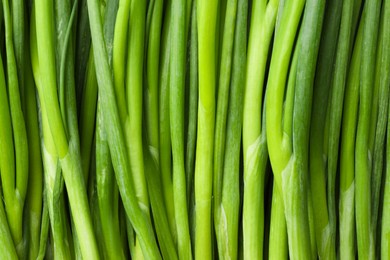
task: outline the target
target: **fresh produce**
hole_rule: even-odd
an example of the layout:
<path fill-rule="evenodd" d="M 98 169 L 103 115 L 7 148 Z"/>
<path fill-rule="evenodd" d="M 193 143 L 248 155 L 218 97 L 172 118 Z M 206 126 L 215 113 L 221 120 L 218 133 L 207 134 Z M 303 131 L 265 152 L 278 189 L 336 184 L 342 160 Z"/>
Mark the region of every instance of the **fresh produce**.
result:
<path fill-rule="evenodd" d="M 390 259 L 390 0 L 114 0 L 1 0 L 0 16 L 0 259 L 7 259 L 279 259 Z"/>

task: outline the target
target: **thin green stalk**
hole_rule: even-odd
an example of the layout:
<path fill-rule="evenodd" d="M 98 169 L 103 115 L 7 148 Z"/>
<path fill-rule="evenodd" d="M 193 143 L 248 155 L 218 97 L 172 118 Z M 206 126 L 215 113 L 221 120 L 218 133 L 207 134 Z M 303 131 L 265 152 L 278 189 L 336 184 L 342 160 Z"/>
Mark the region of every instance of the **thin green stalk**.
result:
<path fill-rule="evenodd" d="M 128 114 L 124 126 L 125 133 L 130 165 L 134 183 L 136 183 L 135 188 L 141 209 L 149 216 L 149 201 L 144 172 L 143 154 L 142 145 L 142 103 L 143 71 L 144 45 L 146 10 L 146 1 L 138 1 L 132 0 L 130 8 L 129 29 L 129 33 L 127 67 L 125 82 L 126 86 L 127 104 Z"/>
<path fill-rule="evenodd" d="M 80 150 L 82 165 L 84 176 L 84 180 L 87 181 L 91 162 L 91 152 L 92 148 L 93 134 L 95 127 L 95 122 L 97 102 L 97 81 L 96 77 L 95 64 L 93 56 L 93 47 L 90 50 L 89 58 L 86 70 L 85 83 L 84 82 L 83 93 L 81 98 L 80 111 L 79 122 L 80 144 Z"/>
<path fill-rule="evenodd" d="M 377 246 L 377 232 L 379 222 L 380 224 L 379 215 L 379 210 L 381 201 L 380 196 L 382 178 L 385 143 L 385 139 L 387 119 L 389 98 L 390 79 L 389 75 L 390 71 L 390 33 L 389 24 L 385 24 L 387 21 L 386 14 L 387 16 L 385 4 L 382 4 L 383 6 L 381 10 L 381 23 L 378 41 L 378 50 L 377 54 L 375 84 L 378 89 L 378 109 L 377 120 L 372 124 L 376 124 L 376 129 L 374 134 L 375 138 L 373 150 L 373 161 L 372 184 L 372 205 L 373 209 L 372 220 L 372 226 L 374 234 L 375 243 Z"/>
<path fill-rule="evenodd" d="M 222 41 L 221 56 L 217 105 L 216 114 L 215 139 L 214 144 L 215 147 L 214 152 L 213 194 L 214 198 L 214 221 L 215 231 L 218 248 L 218 252 L 220 257 L 226 258 L 228 252 L 223 249 L 224 247 L 227 249 L 226 245 L 227 229 L 224 227 L 222 222 L 225 218 L 224 213 L 221 208 L 222 198 L 222 189 L 224 181 L 224 177 L 223 173 L 224 169 L 225 149 L 226 127 L 227 116 L 232 66 L 233 47 L 237 12 L 237 0 L 227 0 L 226 13 L 222 22 L 224 24 L 222 28 L 226 28 L 221 33 L 223 34 Z"/>
<path fill-rule="evenodd" d="M 215 119 L 215 100 L 216 78 L 216 62 L 215 41 L 216 29 L 217 25 L 218 1 L 198 0 L 197 5 L 198 38 L 199 56 L 199 92 L 198 115 L 198 133 L 195 169 L 195 202 L 196 212 L 195 220 L 196 224 L 195 239 L 195 259 L 207 260 L 212 258 L 212 217 L 211 213 L 212 201 L 213 155 L 213 146 Z"/>
<path fill-rule="evenodd" d="M 340 258 L 345 259 L 355 259 L 355 154 L 350 152 L 355 150 L 355 142 L 357 125 L 359 94 L 359 79 L 362 43 L 362 36 L 364 20 L 364 15 L 360 22 L 359 28 L 355 42 L 349 70 L 348 78 L 346 84 L 345 98 L 343 112 L 343 119 L 341 131 L 340 166 L 340 188 L 339 217 L 340 221 L 339 234 L 340 239 L 339 254 Z"/>
<path fill-rule="evenodd" d="M 362 50 L 361 65 L 360 69 L 359 110 L 356 141 L 355 166 L 356 172 L 356 224 L 358 252 L 359 259 L 375 259 L 375 254 L 374 235 L 372 231 L 371 220 L 371 178 L 370 176 L 372 172 L 371 157 L 370 137 L 370 129 L 373 89 L 375 73 L 375 63 L 377 40 L 381 1 L 373 0 L 365 2 L 365 19 L 363 31 Z"/>
<path fill-rule="evenodd" d="M 161 173 L 165 204 L 169 221 L 171 231 L 175 243 L 177 243 L 177 238 L 175 214 L 174 207 L 172 173 L 172 166 L 170 123 L 169 96 L 170 68 L 171 32 L 172 12 L 171 8 L 172 2 L 168 1 L 166 5 L 161 42 L 160 62 L 159 81 L 159 140 L 160 172 Z"/>
<path fill-rule="evenodd" d="M 220 211 L 222 218 L 220 224 L 220 229 L 225 230 L 225 235 L 220 237 L 219 245 L 220 257 L 228 259 L 237 259 L 238 255 L 239 231 L 240 191 L 239 183 L 240 175 L 241 130 L 242 126 L 244 91 L 247 46 L 247 30 L 248 2 L 239 0 L 237 8 L 237 16 L 235 24 L 236 28 L 236 32 L 234 36 L 234 44 L 232 65 L 231 82 L 229 97 L 229 105 L 227 113 L 226 131 L 227 129 L 225 144 L 226 149 L 224 154 L 223 165 L 223 183 L 221 189 Z"/>
<path fill-rule="evenodd" d="M 187 85 L 188 99 L 188 116 L 186 151 L 185 159 L 187 184 L 187 201 L 189 218 L 190 232 L 191 238 L 195 238 L 195 209 L 194 186 L 195 156 L 196 150 L 197 128 L 198 97 L 198 60 L 197 17 L 197 5 L 196 1 L 192 1 L 191 19 L 189 45 L 189 74 L 188 72 L 189 82 Z M 191 244 L 193 249 L 195 246 L 194 239 L 191 239 Z"/>
<path fill-rule="evenodd" d="M 170 126 L 172 146 L 173 168 L 173 192 L 178 248 L 178 255 L 180 259 L 192 259 L 192 254 L 189 229 L 186 184 L 184 156 L 184 101 L 185 81 L 186 33 L 185 35 L 186 15 L 186 0 L 172 1 L 171 39 L 170 47 L 174 51 L 170 53 L 170 81 L 169 98 Z"/>
<path fill-rule="evenodd" d="M 159 166 L 160 157 L 159 154 L 159 121 L 158 123 L 159 116 L 158 105 L 159 67 L 160 43 L 162 22 L 163 0 L 155 0 L 153 7 L 150 11 L 151 17 L 150 28 L 146 51 L 147 52 L 146 59 L 146 81 L 147 91 L 144 92 L 144 98 L 146 110 L 145 113 L 146 122 L 149 144 L 149 149 Z M 148 14 L 149 16 L 149 9 Z"/>
<path fill-rule="evenodd" d="M 101 109 L 101 105 L 98 105 L 96 135 L 96 179 L 97 197 L 99 208 L 102 232 L 105 249 L 108 259 L 125 259 L 124 253 L 120 239 L 118 201 L 119 203 L 118 195 L 119 195 L 117 186 L 115 182 L 115 177 L 110 158 L 109 150 L 106 133 L 104 130 L 104 126 L 103 117 Z"/>
<path fill-rule="evenodd" d="M 2 149 L 0 157 L 0 170 L 2 174 L 2 181 L 4 187 L 3 174 L 6 173 L 13 173 L 7 171 L 10 167 L 10 163 L 12 163 L 14 159 L 13 156 L 13 149 L 12 136 L 11 121 L 8 102 L 4 71 L 2 59 L 0 61 L 0 141 Z M 1 236 L 1 244 L 0 252 L 4 254 L 2 257 L 13 259 L 19 259 L 15 249 L 12 236 L 9 228 L 6 213 L 4 210 L 3 201 L 0 201 L 0 229 L 3 235 L 5 236 Z"/>
<path fill-rule="evenodd" d="M 266 126 L 262 125 L 263 94 L 263 90 L 266 66 L 271 38 L 274 31 L 279 1 L 275 0 L 268 2 L 259 0 L 252 3 L 252 7 L 251 26 L 249 34 L 248 53 L 246 80 L 243 115 L 243 143 L 244 165 L 244 191 L 243 214 L 243 227 L 244 259 L 260 259 L 263 255 L 264 223 L 264 193 L 265 169 L 267 162 Z"/>
<path fill-rule="evenodd" d="M 96 67 L 97 76 L 99 88 L 99 95 L 102 99 L 103 108 L 103 114 L 105 122 L 105 128 L 107 132 L 110 151 L 118 186 L 126 212 L 135 230 L 138 234 L 145 258 L 150 259 L 161 259 L 149 218 L 146 218 L 143 212 L 140 208 L 135 193 L 133 180 L 130 174 L 130 169 L 124 135 L 121 125 L 119 111 L 115 98 L 114 85 L 111 76 L 107 53 L 104 43 L 103 29 L 97 0 L 88 0 L 88 8 L 94 48 L 94 55 L 97 66 Z"/>
<path fill-rule="evenodd" d="M 27 198 L 26 203 L 28 223 L 28 235 L 29 244 L 28 259 L 36 259 L 39 254 L 41 226 L 42 213 L 43 195 L 43 171 L 38 122 L 38 116 L 36 94 L 31 64 L 30 55 L 26 55 L 26 59 L 25 82 L 26 83 L 25 88 L 26 126 L 29 151 L 29 173 L 31 177 L 28 183 Z M 29 42 L 27 42 L 27 50 L 30 50 Z"/>
<path fill-rule="evenodd" d="M 9 161 L 13 164 L 14 171 L 11 173 L 6 170 L 1 173 L 4 193 L 5 208 L 10 227 L 11 233 L 19 256 L 21 256 L 25 250 L 23 243 L 23 211 L 28 183 L 28 170 L 29 166 L 28 157 L 28 143 L 25 122 L 22 105 L 21 94 L 23 90 L 20 86 L 18 76 L 18 70 L 15 55 L 13 39 L 12 19 L 8 0 L 3 0 L 4 21 L 5 29 L 7 76 L 8 93 L 11 123 L 13 134 L 12 138 L 14 145 L 14 160 Z M 3 176 L 7 173 L 8 177 Z"/>
<path fill-rule="evenodd" d="M 376 242 L 381 245 L 381 250 L 380 255 L 382 259 L 388 259 L 390 256 L 390 218 L 389 214 L 390 212 L 389 208 L 390 202 L 390 193 L 389 189 L 390 183 L 390 154 L 389 150 L 390 144 L 390 127 L 387 125 L 387 138 L 386 173 L 384 197 L 382 209 L 382 218 L 381 237 L 381 241 Z M 388 88 L 390 83 L 390 41 L 390 0 L 384 0 L 382 4 L 383 18 L 383 37 L 382 50 L 381 83 Z M 387 118 L 388 125 L 390 121 L 389 119 L 390 113 L 387 114 L 388 120 Z"/>
<path fill-rule="evenodd" d="M 353 38 L 352 20 L 355 1 L 353 0 L 346 1 L 343 1 L 339 34 L 334 67 L 334 72 L 332 80 L 331 92 L 329 102 L 329 106 L 328 110 L 329 114 L 328 151 L 327 186 L 328 191 L 327 194 L 329 217 L 330 233 L 331 244 L 335 244 L 336 234 L 336 224 L 337 220 L 336 211 L 336 180 L 337 166 L 339 154 L 339 142 L 341 130 L 341 122 L 345 88 L 350 57 L 352 51 L 352 47 L 351 43 Z"/>

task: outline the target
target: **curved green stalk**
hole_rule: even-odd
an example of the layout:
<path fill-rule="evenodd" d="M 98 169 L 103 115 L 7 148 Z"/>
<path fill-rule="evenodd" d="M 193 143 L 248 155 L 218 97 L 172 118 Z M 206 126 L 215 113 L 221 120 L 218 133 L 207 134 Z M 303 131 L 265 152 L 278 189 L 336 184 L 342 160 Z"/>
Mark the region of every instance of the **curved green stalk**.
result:
<path fill-rule="evenodd" d="M 335 240 L 329 236 L 329 218 L 326 187 L 326 167 L 324 159 L 325 153 L 324 145 L 325 139 L 325 119 L 327 111 L 330 86 L 329 78 L 332 78 L 335 53 L 339 29 L 342 1 L 330 1 L 325 10 L 324 26 L 320 44 L 318 63 L 314 85 L 313 100 L 310 135 L 310 176 L 312 195 L 311 197 L 314 215 L 314 221 L 317 247 L 319 257 L 325 259 L 336 259 L 336 247 Z"/>
<path fill-rule="evenodd" d="M 373 89 L 375 73 L 375 63 L 377 40 L 381 1 L 374 0 L 365 2 L 365 21 L 363 29 L 362 52 L 360 72 L 359 111 L 356 141 L 355 165 L 356 173 L 356 227 L 357 235 L 358 255 L 360 259 L 375 259 L 375 250 L 373 230 L 371 224 L 371 179 L 372 167 L 370 158 L 372 153 L 370 145 L 370 129 Z"/>
<path fill-rule="evenodd" d="M 363 25 L 364 18 L 362 17 L 355 42 L 349 70 L 348 78 L 346 84 L 345 98 L 343 112 L 343 119 L 341 131 L 340 164 L 340 185 L 339 218 L 340 219 L 339 234 L 340 239 L 339 254 L 341 259 L 355 259 L 355 154 L 350 152 L 355 150 L 355 142 L 357 125 L 359 94 L 359 79 L 361 55 Z"/>
<path fill-rule="evenodd" d="M 19 256 L 21 256 L 25 250 L 23 243 L 23 211 L 28 184 L 28 170 L 29 166 L 28 157 L 28 144 L 25 121 L 23 113 L 23 107 L 21 97 L 23 89 L 19 88 L 18 70 L 15 55 L 13 39 L 13 34 L 12 21 L 9 4 L 8 0 L 3 0 L 3 6 L 5 27 L 6 57 L 7 71 L 8 95 L 12 129 L 13 133 L 11 138 L 14 144 L 14 159 L 13 172 L 8 172 L 5 168 L 5 172 L 1 174 L 4 192 L 5 208 L 10 227 L 11 233 Z M 12 159 L 9 163 L 13 163 Z M 6 178 L 4 175 L 8 175 Z"/>
<path fill-rule="evenodd" d="M 69 234 L 66 233 L 67 227 L 67 218 L 60 214 L 64 211 L 64 202 L 62 192 L 57 191 L 55 194 L 55 180 L 61 173 L 58 164 L 58 156 L 55 149 L 52 135 L 49 128 L 45 104 L 40 102 L 41 116 L 41 129 L 43 140 L 41 140 L 42 158 L 44 169 L 45 193 L 45 202 L 48 207 L 48 212 L 51 220 L 50 222 L 52 230 L 55 247 L 54 253 L 55 257 L 66 259 L 70 259 L 70 243 Z M 41 98 L 42 92 L 41 79 L 37 53 L 35 22 L 32 22 L 30 30 L 31 57 L 33 71 L 36 87 Z M 35 21 L 35 7 L 34 5 L 31 17 L 31 21 Z"/>
<path fill-rule="evenodd" d="M 261 119 L 263 104 L 263 90 L 266 65 L 271 38 L 274 31 L 275 24 L 279 1 L 275 0 L 269 2 L 257 0 L 253 3 L 252 7 L 251 26 L 249 34 L 248 53 L 245 94 L 243 113 L 243 143 L 244 165 L 244 190 L 243 213 L 243 229 L 244 259 L 260 259 L 263 255 L 264 225 L 264 189 L 265 167 L 267 163 L 267 147 L 265 130 L 265 126 L 262 127 Z"/>
<path fill-rule="evenodd" d="M 189 229 L 186 184 L 184 157 L 184 100 L 185 80 L 186 36 L 185 32 L 186 18 L 186 0 L 172 1 L 172 7 L 171 38 L 170 48 L 176 51 L 170 52 L 170 81 L 169 98 L 170 126 L 172 146 L 173 168 L 173 191 L 178 247 L 178 254 L 180 259 L 192 259 L 192 254 Z"/>
<path fill-rule="evenodd" d="M 217 25 L 218 1 L 198 0 L 197 5 L 198 38 L 199 56 L 199 92 L 198 115 L 198 133 L 195 169 L 195 202 L 196 212 L 195 220 L 196 224 L 195 237 L 195 255 L 196 259 L 208 260 L 212 258 L 212 218 L 211 214 L 212 200 L 212 185 L 213 163 L 213 146 L 215 119 L 215 100 L 216 78 L 216 62 L 215 41 L 216 29 Z"/>

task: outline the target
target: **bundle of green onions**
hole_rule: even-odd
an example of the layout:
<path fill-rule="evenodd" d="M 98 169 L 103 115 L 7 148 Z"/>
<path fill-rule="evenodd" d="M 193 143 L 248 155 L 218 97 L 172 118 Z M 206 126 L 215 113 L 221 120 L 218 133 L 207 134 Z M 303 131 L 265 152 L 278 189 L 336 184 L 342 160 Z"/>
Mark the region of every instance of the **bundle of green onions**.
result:
<path fill-rule="evenodd" d="M 390 0 L 63 0 L 2 0 L 0 11 L 0 226 L 0 259 L 295 259 L 390 259 Z"/>

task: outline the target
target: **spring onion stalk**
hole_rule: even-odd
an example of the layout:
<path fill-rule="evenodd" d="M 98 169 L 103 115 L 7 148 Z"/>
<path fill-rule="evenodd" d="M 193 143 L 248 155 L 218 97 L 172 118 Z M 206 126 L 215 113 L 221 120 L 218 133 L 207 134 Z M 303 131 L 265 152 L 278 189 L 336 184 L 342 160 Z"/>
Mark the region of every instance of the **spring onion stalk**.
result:
<path fill-rule="evenodd" d="M 196 1 L 192 1 L 192 6 L 190 20 L 189 51 L 189 74 L 188 72 L 189 82 L 187 87 L 188 97 L 188 120 L 186 141 L 186 152 L 185 157 L 186 171 L 187 185 L 186 183 L 187 193 L 187 200 L 189 219 L 190 230 L 191 238 L 194 237 L 195 229 L 195 216 L 194 181 L 195 159 L 197 132 L 198 87 L 198 55 L 197 22 Z M 191 239 L 192 248 L 194 248 L 194 240 Z"/>
<path fill-rule="evenodd" d="M 364 18 L 362 18 L 354 45 L 353 52 L 349 68 L 348 78 L 346 83 L 345 98 L 343 112 L 343 119 L 341 131 L 340 164 L 340 187 L 339 216 L 340 221 L 339 232 L 340 241 L 339 252 L 340 259 L 355 259 L 355 155 L 349 151 L 355 151 L 355 143 L 358 111 L 359 93 L 359 77 L 361 56 L 363 24 Z"/>
<path fill-rule="evenodd" d="M 8 152 L 12 153 L 10 160 L 7 162 L 8 166 L 4 165 L 1 174 L 6 213 L 14 243 L 19 256 L 22 256 L 25 251 L 23 243 L 23 210 L 28 184 L 28 145 L 25 121 L 23 113 L 23 107 L 21 98 L 21 94 L 23 90 L 19 83 L 17 63 L 14 50 L 12 20 L 8 0 L 3 0 L 3 6 L 5 33 L 7 78 L 8 94 L 4 96 L 9 98 L 9 109 L 10 117 L 9 126 L 11 131 L 8 142 L 13 142 L 7 148 Z"/>
<path fill-rule="evenodd" d="M 280 213 L 285 204 L 284 199 L 282 185 L 283 172 L 290 173 L 291 170 L 289 164 L 292 151 L 291 137 L 285 133 L 282 127 L 282 109 L 285 84 L 294 40 L 302 10 L 304 5 L 304 1 L 297 1 L 293 2 L 286 2 L 283 6 L 283 12 L 279 12 L 278 16 L 274 43 L 267 85 L 267 92 L 266 101 L 268 105 L 266 108 L 266 126 L 268 149 L 272 168 L 274 175 L 274 188 L 272 202 L 271 225 L 271 234 L 278 234 L 283 238 L 283 234 L 280 230 L 286 225 L 281 217 Z M 271 235 L 270 242 L 270 258 L 274 259 L 275 239 Z M 290 126 L 285 129 L 291 134 L 292 130 Z M 308 236 L 308 230 L 304 232 Z M 286 220 L 289 217 L 286 213 Z M 290 249 L 293 245 L 289 244 Z M 309 241 L 300 241 L 304 243 Z"/>
<path fill-rule="evenodd" d="M 268 255 L 269 259 L 284 259 L 288 257 L 287 232 L 286 222 L 284 214 L 284 208 L 281 190 L 276 184 L 275 180 L 273 180 L 272 196 L 271 203 L 270 227 Z M 279 4 L 278 11 L 275 28 L 275 34 L 278 33 L 283 15 L 284 8 L 286 0 L 281 0 Z M 296 74 L 296 61 L 294 61 L 290 69 L 289 78 L 291 78 L 290 83 L 294 83 L 296 80 L 292 80 Z M 291 133 L 291 120 L 287 120 L 284 124 L 286 129 Z M 293 96 L 294 95 L 290 94 L 290 103 L 293 104 Z M 293 93 L 293 86 L 291 86 L 289 91 Z"/>
<path fill-rule="evenodd" d="M 25 92 L 25 104 L 26 126 L 29 151 L 29 175 L 34 177 L 29 178 L 27 193 L 26 206 L 27 210 L 28 234 L 29 247 L 28 256 L 29 259 L 36 259 L 39 253 L 40 241 L 40 235 L 43 223 L 41 224 L 42 217 L 43 191 L 43 169 L 41 152 L 40 147 L 40 142 L 38 122 L 37 102 L 36 97 L 35 87 L 30 58 L 30 55 L 26 55 L 25 86 L 24 90 Z M 30 49 L 28 40 L 27 43 L 27 50 Z"/>
<path fill-rule="evenodd" d="M 328 151 L 327 186 L 328 190 L 327 194 L 329 217 L 330 233 L 331 245 L 334 247 L 336 236 L 336 193 L 335 195 L 337 165 L 338 161 L 340 131 L 345 87 L 349 61 L 351 53 L 352 25 L 352 20 L 355 1 L 350 1 L 344 1 L 342 6 L 340 28 L 336 53 L 333 77 L 329 102 L 329 118 L 328 141 Z"/>
<path fill-rule="evenodd" d="M 214 224 L 219 256 L 225 258 L 227 258 L 227 234 L 227 228 L 225 223 L 222 222 L 226 219 L 225 213 L 221 207 L 222 197 L 222 190 L 224 179 L 223 173 L 224 169 L 226 129 L 227 114 L 228 108 L 230 80 L 231 79 L 233 48 L 237 11 L 237 0 L 228 0 L 226 4 L 226 13 L 224 17 L 222 32 L 223 36 L 222 37 L 221 60 L 219 68 L 218 94 L 216 116 L 214 151 L 214 174 L 213 178 L 214 212 Z"/>
<path fill-rule="evenodd" d="M 186 35 L 186 0 L 172 1 L 171 39 L 170 48 L 175 51 L 170 52 L 170 82 L 169 97 L 170 127 L 172 146 L 173 170 L 173 193 L 177 235 L 178 249 L 178 255 L 180 259 L 191 259 L 192 257 L 188 218 L 185 168 L 184 157 L 184 90 L 185 79 Z"/>
<path fill-rule="evenodd" d="M 0 158 L 0 168 L 2 175 L 6 170 L 8 166 L 7 166 L 11 161 L 10 159 L 13 154 L 12 139 L 11 120 L 11 116 L 9 111 L 8 96 L 6 87 L 4 71 L 3 66 L 3 62 L 1 59 L 0 66 L 0 132 L 0 140 L 2 151 Z M 18 258 L 11 233 L 8 223 L 6 213 L 4 209 L 3 201 L 1 201 L 0 206 L 0 229 L 3 235 L 1 237 L 1 247 L 0 251 L 3 257 L 11 259 L 16 259 Z"/>
<path fill-rule="evenodd" d="M 216 63 L 215 40 L 217 21 L 218 5 L 218 1 L 197 0 L 197 7 L 198 38 L 199 62 L 199 92 L 198 115 L 198 134 L 196 151 L 195 174 L 195 221 L 196 225 L 195 236 L 195 259 L 207 260 L 212 258 L 212 218 L 211 214 L 212 200 L 213 159 L 213 144 L 215 120 L 215 100 L 216 78 Z"/>
<path fill-rule="evenodd" d="M 75 38 L 75 76 L 76 92 L 77 106 L 77 110 L 80 114 L 81 110 L 82 98 L 84 90 L 87 75 L 87 67 L 89 63 L 90 58 L 91 36 L 89 25 L 87 5 L 87 0 L 79 0 L 79 6 L 78 8 Z M 79 139 L 82 141 L 82 138 Z"/>
<path fill-rule="evenodd" d="M 294 259 L 310 259 L 312 254 L 308 218 L 307 180 L 308 176 L 308 140 L 311 107 L 312 87 L 322 26 L 322 20 L 325 1 L 307 1 L 299 40 L 297 46 L 299 50 L 296 77 L 296 84 L 294 92 L 293 112 L 286 103 L 286 113 L 291 113 L 292 129 L 282 129 L 282 108 L 284 92 L 284 82 L 286 78 L 287 68 L 300 16 L 304 5 L 304 1 L 291 3 L 289 2 L 284 6 L 283 15 L 280 21 L 280 26 L 276 33 L 275 43 L 270 68 L 270 73 L 268 82 L 267 99 L 267 136 L 269 153 L 277 187 L 282 191 L 288 232 L 290 257 Z M 287 103 L 290 96 L 287 91 Z M 290 120 L 287 114 L 285 120 Z M 293 136 L 288 136 L 291 131 Z M 281 132 L 275 130 L 279 128 Z"/>
<path fill-rule="evenodd" d="M 373 88 L 375 73 L 375 60 L 377 40 L 381 1 L 367 1 L 365 4 L 365 21 L 363 31 L 361 64 L 360 71 L 359 106 L 359 110 L 356 141 L 355 166 L 356 172 L 356 212 L 357 249 L 359 258 L 366 259 L 375 259 L 375 250 L 373 230 L 371 224 L 371 172 L 372 167 L 371 162 L 371 157 L 372 151 L 370 145 L 369 134 L 370 130 Z"/>
<path fill-rule="evenodd" d="M 146 145 L 147 141 L 145 139 L 144 143 L 145 165 L 145 174 L 147 181 L 148 189 L 150 196 L 150 200 L 153 218 L 155 226 L 157 236 L 161 252 L 164 259 L 178 259 L 178 255 L 174 242 L 173 237 L 170 232 L 169 222 L 167 216 L 166 209 L 164 203 L 162 187 L 161 182 L 161 178 L 158 167 L 158 164 L 149 149 Z"/>
<path fill-rule="evenodd" d="M 90 50 L 89 58 L 86 70 L 85 81 L 82 94 L 80 106 L 79 126 L 80 140 L 80 151 L 82 163 L 82 167 L 84 175 L 84 180 L 87 181 L 91 162 L 91 154 L 93 138 L 93 134 L 95 126 L 95 122 L 97 101 L 97 81 L 96 77 L 95 64 L 93 56 L 93 47 Z"/>
<path fill-rule="evenodd" d="M 311 242 L 313 238 L 310 233 L 310 225 L 309 228 L 309 235 L 308 237 L 304 225 L 310 218 L 310 209 L 308 195 L 312 192 L 308 189 L 309 171 L 309 145 L 310 125 L 313 90 L 313 86 L 322 29 L 325 6 L 325 1 L 315 1 L 308 0 L 306 3 L 300 35 L 298 42 L 298 58 L 296 76 L 293 116 L 292 124 L 294 159 L 293 172 L 290 180 L 286 180 L 287 186 L 295 190 L 297 186 L 301 186 L 296 194 L 298 196 L 294 198 L 294 191 L 292 195 L 284 193 L 285 209 L 286 216 L 290 214 L 295 215 L 292 221 L 286 217 L 290 250 L 292 259 L 311 259 L 314 254 L 310 250 L 314 250 Z M 297 209 L 293 204 L 299 197 L 301 201 Z M 283 183 L 283 189 L 285 189 L 286 183 Z M 309 256 L 307 252 L 308 245 L 309 247 Z M 288 192 L 292 191 L 287 188 Z"/>
<path fill-rule="evenodd" d="M 389 137 L 390 127 L 387 125 L 387 146 L 386 163 L 387 161 L 386 170 L 386 176 L 384 188 L 384 195 L 382 213 L 381 240 L 381 250 L 380 255 L 382 259 L 386 259 L 390 257 L 390 219 L 389 215 L 390 195 L 389 197 L 390 192 L 389 188 L 390 184 L 389 157 L 390 138 Z M 382 41 L 381 76 L 382 74 L 380 84 L 382 84 L 388 88 L 390 83 L 390 41 L 390 1 L 386 0 L 382 2 L 383 22 L 383 36 Z M 390 115 L 388 112 L 388 117 Z"/>
<path fill-rule="evenodd" d="M 97 196 L 99 208 L 101 225 L 106 255 L 106 257 L 110 259 L 125 259 L 124 252 L 120 240 L 118 200 L 118 189 L 115 181 L 113 168 L 110 159 L 109 151 L 106 134 L 104 130 L 104 125 L 102 113 L 99 106 L 98 106 L 96 136 L 96 178 Z"/>
<path fill-rule="evenodd" d="M 78 142 L 75 132 L 75 118 L 73 113 L 68 113 L 65 117 L 61 112 L 57 89 L 55 49 L 53 38 L 54 29 L 52 25 L 53 17 L 53 5 L 49 1 L 43 0 L 35 2 L 35 6 L 36 10 L 40 10 L 40 15 L 35 16 L 38 59 L 41 78 L 40 103 L 44 103 L 45 107 L 51 109 L 46 111 L 46 117 L 50 117 L 48 124 L 53 137 L 52 139 L 63 170 L 64 179 L 67 185 L 67 189 L 73 217 L 83 256 L 87 258 L 99 258 L 88 208 L 88 204 L 81 166 L 77 144 Z M 68 87 L 65 97 L 71 94 L 71 87 Z M 68 103 L 68 109 L 75 109 L 72 103 Z M 69 136 L 67 136 L 65 125 L 69 125 Z M 67 123 L 63 122 L 63 118 L 70 121 Z M 75 138 L 68 142 L 68 137 Z M 68 102 L 72 102 L 69 98 L 65 98 Z M 68 59 L 68 63 L 73 61 Z M 71 76 L 66 78 L 71 80 Z"/>
<path fill-rule="evenodd" d="M 219 228 L 226 230 L 223 236 L 219 238 L 223 240 L 219 242 L 221 246 L 220 255 L 227 259 L 237 259 L 238 255 L 239 231 L 239 220 L 240 190 L 239 183 L 240 173 L 241 128 L 242 126 L 244 89 L 246 62 L 247 23 L 248 9 L 248 5 L 246 1 L 239 0 L 237 8 L 236 28 L 236 32 L 234 36 L 234 42 L 230 91 L 229 98 L 229 103 L 226 126 L 227 130 L 225 144 L 225 150 L 223 164 L 223 183 L 221 189 L 221 201 L 219 206 L 223 217 Z"/>
<path fill-rule="evenodd" d="M 381 202 L 380 195 L 382 178 L 385 141 L 386 127 L 388 110 L 390 81 L 389 77 L 390 65 L 390 57 L 389 44 L 390 46 L 389 25 L 386 17 L 389 11 L 386 12 L 386 4 L 384 1 L 382 4 L 380 34 L 379 32 L 376 71 L 375 83 L 378 88 L 378 114 L 377 118 L 375 136 L 373 156 L 372 191 L 372 199 L 371 197 L 373 208 L 372 223 L 372 227 L 374 230 L 374 234 L 375 244 L 380 245 L 377 242 L 377 237 L 379 240 L 378 231 L 378 223 L 380 223 L 379 213 L 379 209 Z"/>
<path fill-rule="evenodd" d="M 64 198 L 62 190 L 63 184 L 60 167 L 58 163 L 58 156 L 55 149 L 53 138 L 50 131 L 45 104 L 40 102 L 41 116 L 41 136 L 43 136 L 43 140 L 41 140 L 42 157 L 44 169 L 45 189 L 45 201 L 51 221 L 50 222 L 51 228 L 53 232 L 53 238 L 55 246 L 54 255 L 63 259 L 70 259 L 70 247 L 71 241 L 67 232 L 68 226 L 67 221 L 69 220 L 63 214 L 65 210 Z M 42 91 L 40 71 L 38 61 L 36 41 L 36 33 L 35 22 L 31 22 L 31 58 L 35 83 L 37 87 L 38 94 L 42 96 Z M 35 5 L 32 12 L 31 21 L 35 21 Z"/>
<path fill-rule="evenodd" d="M 262 125 L 263 91 L 266 65 L 270 41 L 274 30 L 279 1 L 275 0 L 267 3 L 266 1 L 254 1 L 252 7 L 251 26 L 249 34 L 248 53 L 246 81 L 243 114 L 243 143 L 244 165 L 243 231 L 244 255 L 244 259 L 258 259 L 262 257 L 263 253 L 264 225 L 264 192 L 265 170 L 267 162 L 267 147 L 265 126 Z"/>
<path fill-rule="evenodd" d="M 169 92 L 170 72 L 171 32 L 172 12 L 171 14 L 172 1 L 167 1 L 164 17 L 161 41 L 160 66 L 159 77 L 159 144 L 160 166 L 160 170 L 162 181 L 165 205 L 167 210 L 171 232 L 173 236 L 175 243 L 177 243 L 176 221 L 175 218 L 173 194 L 172 169 L 171 140 L 170 127 Z"/>
<path fill-rule="evenodd" d="M 148 259 L 161 259 L 149 218 L 145 218 L 145 214 L 138 205 L 138 200 L 135 194 L 133 179 L 130 173 L 130 165 L 128 161 L 128 157 L 125 142 L 125 138 L 121 124 L 118 106 L 115 100 L 115 93 L 114 86 L 110 71 L 108 60 L 107 51 L 104 44 L 104 40 L 103 31 L 98 2 L 95 0 L 88 0 L 88 6 L 95 60 L 99 91 L 99 95 L 102 99 L 103 108 L 103 116 L 107 133 L 111 157 L 118 186 L 125 209 L 135 231 L 138 235 L 143 252 L 144 257 Z"/>
<path fill-rule="evenodd" d="M 325 120 L 323 120 L 326 116 L 330 85 L 329 78 L 331 78 L 333 72 L 332 68 L 334 61 L 336 47 L 340 22 L 342 1 L 332 1 L 326 6 L 323 33 L 322 33 L 318 59 L 322 62 L 318 63 L 314 85 L 313 102 L 310 138 L 310 176 L 312 196 L 311 196 L 314 213 L 314 219 L 316 238 L 316 242 L 318 250 L 318 254 L 320 258 L 329 259 L 335 259 L 336 255 L 335 241 L 329 234 L 330 230 L 326 188 L 326 166 L 323 158 L 325 154 L 324 146 L 326 141 L 324 136 Z"/>
<path fill-rule="evenodd" d="M 162 22 L 163 4 L 163 0 L 156 0 L 153 5 L 148 11 L 148 16 L 151 15 L 150 27 L 148 36 L 146 52 L 147 52 L 146 59 L 146 82 L 147 90 L 144 94 L 144 98 L 146 110 L 145 113 L 147 132 L 149 143 L 149 149 L 159 166 L 159 145 L 158 110 L 158 106 L 159 66 L 160 43 Z"/>

